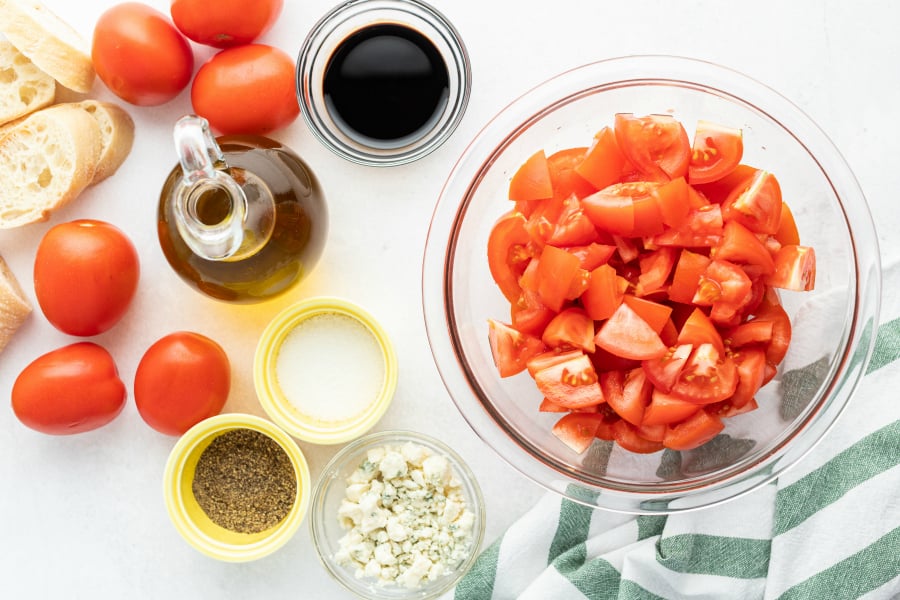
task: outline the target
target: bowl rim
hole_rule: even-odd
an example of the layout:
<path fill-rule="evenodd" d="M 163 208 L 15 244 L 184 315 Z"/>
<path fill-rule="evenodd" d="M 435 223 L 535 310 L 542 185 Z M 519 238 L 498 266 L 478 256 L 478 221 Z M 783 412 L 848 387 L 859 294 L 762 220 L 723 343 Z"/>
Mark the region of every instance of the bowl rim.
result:
<path fill-rule="evenodd" d="M 797 106 L 770 87 L 735 70 L 708 61 L 669 55 L 630 55 L 583 64 L 549 78 L 520 95 L 488 121 L 461 154 L 445 182 L 431 220 L 423 259 L 422 292 L 426 330 L 436 368 L 459 411 L 478 436 L 510 465 L 531 480 L 574 501 L 594 507 L 639 514 L 668 514 L 710 506 L 741 496 L 773 480 L 813 449 L 840 416 L 862 377 L 873 349 L 880 304 L 880 258 L 874 225 L 861 190 L 849 166 L 826 134 Z M 540 456 L 521 451 L 523 446 L 489 414 L 489 403 L 478 400 L 479 392 L 465 366 L 448 297 L 458 228 L 471 195 L 494 160 L 519 134 L 544 113 L 580 95 L 615 86 L 653 83 L 678 85 L 713 92 L 752 108 L 794 137 L 814 160 L 836 193 L 845 222 L 854 224 L 850 237 L 856 270 L 852 275 L 856 293 L 844 327 L 840 359 L 834 362 L 828 385 L 805 413 L 802 426 L 789 431 L 755 468 L 736 473 L 725 473 L 712 482 L 701 479 L 690 485 L 660 485 L 637 491 L 631 486 L 593 485 L 549 466 Z M 787 443 L 801 434 L 812 441 L 801 448 Z M 813 155 L 809 148 L 810 142 L 826 153 Z M 501 435 L 485 435 L 488 428 Z M 814 417 L 827 412 L 827 420 Z"/>
<path fill-rule="evenodd" d="M 437 450 L 449 459 L 455 475 L 459 478 L 465 489 L 474 496 L 467 501 L 473 504 L 470 508 L 475 515 L 475 523 L 469 555 L 451 575 L 446 575 L 441 585 L 424 595 L 419 587 L 411 590 L 409 597 L 419 600 L 427 600 L 439 597 L 453 587 L 471 567 L 479 555 L 486 528 L 486 510 L 483 493 L 474 473 L 463 458 L 446 443 L 430 435 L 412 430 L 392 429 L 367 434 L 344 446 L 322 469 L 313 489 L 310 504 L 309 532 L 320 561 L 328 573 L 346 589 L 364 598 L 368 597 L 361 590 L 350 585 L 351 577 L 327 555 L 323 547 L 325 533 L 322 527 L 324 518 L 336 518 L 336 515 L 325 515 L 324 497 L 329 485 L 340 480 L 339 473 L 353 457 L 368 449 L 379 446 L 409 442 L 422 444 Z M 389 596 L 400 599 L 406 595 Z"/>

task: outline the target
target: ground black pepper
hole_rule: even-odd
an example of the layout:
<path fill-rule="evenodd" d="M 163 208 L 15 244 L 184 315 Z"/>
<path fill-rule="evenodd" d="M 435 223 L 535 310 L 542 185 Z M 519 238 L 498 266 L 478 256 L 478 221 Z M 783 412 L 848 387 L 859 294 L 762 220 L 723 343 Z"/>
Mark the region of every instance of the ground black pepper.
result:
<path fill-rule="evenodd" d="M 215 524 L 230 530 L 242 533 L 258 533 L 278 524 L 289 512 L 295 500 L 297 483 L 293 467 L 287 454 L 276 442 L 263 433 L 250 429 L 234 429 L 219 436 L 210 443 L 199 458 L 192 483 L 192 491 L 200 507 Z"/>

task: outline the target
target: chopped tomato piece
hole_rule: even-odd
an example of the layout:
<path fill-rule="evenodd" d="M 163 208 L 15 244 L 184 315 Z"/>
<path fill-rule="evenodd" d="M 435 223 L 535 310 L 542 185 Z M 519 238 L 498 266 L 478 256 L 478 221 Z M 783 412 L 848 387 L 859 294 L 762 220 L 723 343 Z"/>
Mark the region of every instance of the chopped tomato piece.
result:
<path fill-rule="evenodd" d="M 607 263 L 616 250 L 616 246 L 597 243 L 591 243 L 587 245 L 566 248 L 567 251 L 578 258 L 582 269 L 592 271 L 596 268 Z"/>
<path fill-rule="evenodd" d="M 619 420 L 613 425 L 613 429 L 615 440 L 621 447 L 634 453 L 647 454 L 658 452 L 664 448 L 663 443 L 647 439 L 642 436 L 638 428 L 624 420 Z"/>
<path fill-rule="evenodd" d="M 592 243 L 597 237 L 597 232 L 593 224 L 584 214 L 580 202 L 576 196 L 572 195 L 563 202 L 563 209 L 545 242 L 557 246 L 568 246 Z"/>
<path fill-rule="evenodd" d="M 711 254 L 715 258 L 745 265 L 752 265 L 758 268 L 760 274 L 770 274 L 776 269 L 772 256 L 769 251 L 756 235 L 739 222 L 735 221 L 729 221 L 724 225 L 722 238 L 718 245 L 712 249 Z"/>
<path fill-rule="evenodd" d="M 604 127 L 595 136 L 592 144 L 579 165 L 575 166 L 575 171 L 599 190 L 620 181 L 627 162 L 625 158 L 619 150 L 613 130 L 609 127 Z"/>
<path fill-rule="evenodd" d="M 774 234 L 774 238 L 782 245 L 800 245 L 800 238 L 797 226 L 791 210 L 786 202 L 783 202 L 781 216 L 778 229 Z"/>
<path fill-rule="evenodd" d="M 694 346 L 698 346 L 702 344 L 711 343 L 719 352 L 724 353 L 724 345 L 721 336 L 713 323 L 705 313 L 699 308 L 695 308 L 682 326 L 677 340 L 678 344 L 689 344 Z"/>
<path fill-rule="evenodd" d="M 666 305 L 629 294 L 623 295 L 623 301 L 629 305 L 656 333 L 661 334 L 667 323 L 670 323 L 670 316 L 672 312 L 672 308 Z"/>
<path fill-rule="evenodd" d="M 579 199 L 599 189 L 581 176 L 575 169 L 583 161 L 588 149 L 583 147 L 577 147 L 560 150 L 550 155 L 547 159 L 549 173 L 554 196 L 560 198 L 568 198 L 573 195 Z"/>
<path fill-rule="evenodd" d="M 725 341 L 728 346 L 734 348 L 740 348 L 747 345 L 754 344 L 766 344 L 772 340 L 774 324 L 770 321 L 764 321 L 755 319 L 743 323 L 729 330 L 725 337 Z"/>
<path fill-rule="evenodd" d="M 668 393 L 678 380 L 693 351 L 693 346 L 689 344 L 680 344 L 668 350 L 663 356 L 655 359 L 643 361 L 642 366 L 648 378 L 658 390 Z"/>
<path fill-rule="evenodd" d="M 699 284 L 701 277 L 709 264 L 710 260 L 707 256 L 682 248 L 675 268 L 672 282 L 668 289 L 668 296 L 671 301 L 687 304 L 691 302 Z"/>
<path fill-rule="evenodd" d="M 692 183 L 691 189 L 694 189 L 710 202 L 722 204 L 737 186 L 747 181 L 759 170 L 746 164 L 738 164 L 731 173 L 716 181 L 705 184 L 700 184 Z"/>
<path fill-rule="evenodd" d="M 671 392 L 675 396 L 699 404 L 707 404 L 724 400 L 733 394 L 737 385 L 737 371 L 734 361 L 728 356 L 722 354 L 713 344 L 707 343 L 695 347 Z"/>
<path fill-rule="evenodd" d="M 668 425 L 683 421 L 701 409 L 697 404 L 666 393 L 657 389 L 652 392 L 650 404 L 645 408 L 642 426 L 662 425 Z"/>
<path fill-rule="evenodd" d="M 537 292 L 531 289 L 523 289 L 519 299 L 511 305 L 510 315 L 513 327 L 519 331 L 539 337 L 556 313 L 541 302 Z"/>
<path fill-rule="evenodd" d="M 660 186 L 653 191 L 653 198 L 658 206 L 663 224 L 676 229 L 681 227 L 686 223 L 691 207 L 689 196 L 689 187 L 682 176 Z"/>
<path fill-rule="evenodd" d="M 762 386 L 765 378 L 766 362 L 765 352 L 758 348 L 746 348 L 734 354 L 734 359 L 737 365 L 738 383 L 734 393 L 730 399 L 730 404 L 736 408 L 741 408 L 751 401 Z"/>
<path fill-rule="evenodd" d="M 747 181 L 737 186 L 722 205 L 723 217 L 725 221 L 736 220 L 755 233 L 775 234 L 778 230 L 781 221 L 782 199 L 780 187 L 774 175 L 767 171 L 759 170 Z"/>
<path fill-rule="evenodd" d="M 508 325 L 490 319 L 488 336 L 493 359 L 501 377 L 506 377 L 517 374 L 525 369 L 527 361 L 544 350 L 544 346 L 540 339 L 520 332 Z"/>
<path fill-rule="evenodd" d="M 652 115 L 637 117 L 631 114 L 620 113 L 615 116 L 614 131 L 617 143 L 624 156 L 651 180 L 664 182 L 687 174 L 691 153 L 690 142 L 686 132 L 680 122 L 669 115 Z"/>
<path fill-rule="evenodd" d="M 591 271 L 590 281 L 587 288 L 581 296 L 581 302 L 587 313 L 593 320 L 604 320 L 610 318 L 622 301 L 623 294 L 620 287 L 619 279 L 614 268 L 608 264 L 604 264 Z"/>
<path fill-rule="evenodd" d="M 600 375 L 600 383 L 608 406 L 613 409 L 618 416 L 634 425 L 640 425 L 646 405 L 649 403 L 652 390 L 652 385 L 647 379 L 642 369 L 639 367 L 626 372 L 620 371 L 613 371 L 605 372 Z"/>
<path fill-rule="evenodd" d="M 542 302 L 549 308 L 557 312 L 561 310 L 568 294 L 570 287 L 578 274 L 580 269 L 580 264 L 577 258 L 565 250 L 548 245 L 544 247 L 541 253 L 537 270 L 537 291 Z"/>
<path fill-rule="evenodd" d="M 625 376 L 626 370 L 616 369 L 605 371 L 599 373 L 599 382 L 607 405 L 619 416 L 621 416 L 617 407 L 622 407 L 624 403 L 624 394 Z"/>
<path fill-rule="evenodd" d="M 538 371 L 551 366 L 563 363 L 571 359 L 575 359 L 583 355 L 582 351 L 578 349 L 563 351 L 552 349 L 533 356 L 526 363 L 526 367 L 530 375 L 534 377 Z"/>
<path fill-rule="evenodd" d="M 658 333 L 631 308 L 623 302 L 608 320 L 603 324 L 595 337 L 595 344 L 608 352 L 627 359 L 638 360 L 646 360 L 660 357 L 666 353 L 666 347 L 662 342 Z"/>
<path fill-rule="evenodd" d="M 786 355 L 792 335 L 792 329 L 789 317 L 781 305 L 775 292 L 770 288 L 755 312 L 755 317 L 751 322 L 771 322 L 773 326 L 772 337 L 766 348 L 766 356 L 769 363 L 776 366 L 780 364 Z"/>
<path fill-rule="evenodd" d="M 488 263 L 490 272 L 494 280 L 508 301 L 515 302 L 518 298 L 521 292 L 518 280 L 524 271 L 531 258 L 530 252 L 527 245 L 530 239 L 524 227 L 526 221 L 523 215 L 517 212 L 511 212 L 500 218 L 493 227 L 488 237 Z"/>
<path fill-rule="evenodd" d="M 775 256 L 774 263 L 774 272 L 766 278 L 766 283 L 772 287 L 796 291 L 808 291 L 814 289 L 816 269 L 815 251 L 811 247 L 795 245 L 785 245 L 780 248 Z"/>
<path fill-rule="evenodd" d="M 570 409 L 574 409 L 602 403 L 604 399 L 598 380 L 598 376 L 589 358 L 580 352 L 579 355 L 566 361 L 543 368 L 535 373 L 534 378 L 538 388 L 549 401 Z"/>
<path fill-rule="evenodd" d="M 538 410 L 541 412 L 566 413 L 570 413 L 570 410 L 557 404 L 552 402 L 546 398 L 543 398 L 539 406 Z"/>
<path fill-rule="evenodd" d="M 667 428 L 665 424 L 649 425 L 643 423 L 637 427 L 636 431 L 640 437 L 650 442 L 662 442 L 664 438 Z"/>
<path fill-rule="evenodd" d="M 556 315 L 547 326 L 541 338 L 544 344 L 552 348 L 562 348 L 573 347 L 581 349 L 587 352 L 593 352 L 595 347 L 593 340 L 594 334 L 594 322 L 583 309 L 573 307 L 564 310 Z"/>
<path fill-rule="evenodd" d="M 603 416 L 596 413 L 569 413 L 556 422 L 552 429 L 553 434 L 576 453 L 580 454 L 586 451 L 596 437 L 597 432 L 603 421 Z"/>
<path fill-rule="evenodd" d="M 548 163 L 544 151 L 540 150 L 527 159 L 512 177 L 509 188 L 509 199 L 516 202 L 545 199 L 553 197 L 553 190 Z"/>
<path fill-rule="evenodd" d="M 743 148 L 742 131 L 703 120 L 699 120 L 697 124 L 694 137 L 691 157 L 688 169 L 688 179 L 691 184 L 701 184 L 719 180 L 733 171 L 742 158 Z"/>
<path fill-rule="evenodd" d="M 679 256 L 678 249 L 670 247 L 663 247 L 646 254 L 639 259 L 640 272 L 635 292 L 636 296 L 648 296 L 665 290 L 671 273 Z"/>
<path fill-rule="evenodd" d="M 752 282 L 741 268 L 730 262 L 716 259 L 710 262 L 700 279 L 697 290 L 692 301 L 697 306 L 711 306 L 710 319 L 717 323 L 729 323 L 750 300 L 752 293 Z"/>
<path fill-rule="evenodd" d="M 679 228 L 668 229 L 661 234 L 652 237 L 652 242 L 658 246 L 672 246 L 692 248 L 711 247 L 719 243 L 723 235 L 723 229 L 724 223 L 721 208 L 718 204 L 710 204 L 691 210 L 685 224 Z"/>
<path fill-rule="evenodd" d="M 724 425 L 718 416 L 709 414 L 706 410 L 699 410 L 682 422 L 668 427 L 666 434 L 662 443 L 667 448 L 678 451 L 684 451 L 696 448 L 713 439 L 724 429 Z"/>

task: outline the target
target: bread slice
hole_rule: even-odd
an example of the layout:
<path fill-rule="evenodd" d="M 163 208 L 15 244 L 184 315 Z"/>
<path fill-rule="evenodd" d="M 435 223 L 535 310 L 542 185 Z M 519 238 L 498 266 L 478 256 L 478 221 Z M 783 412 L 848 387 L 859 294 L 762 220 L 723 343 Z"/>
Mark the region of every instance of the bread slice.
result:
<path fill-rule="evenodd" d="M 52 77 L 37 67 L 8 41 L 0 39 L 0 124 L 7 123 L 53 103 L 55 98 L 56 82 Z"/>
<path fill-rule="evenodd" d="M 90 92 L 95 76 L 88 43 L 80 34 L 64 21 L 36 0 L 0 0 L 0 31 L 15 47 L 38 67 L 66 87 L 78 92 Z"/>
<path fill-rule="evenodd" d="M 15 277 L 0 255 L 0 353 L 5 348 L 17 330 L 32 312 L 32 307 Z"/>
<path fill-rule="evenodd" d="M 113 174 L 121 165 L 130 153 L 133 144 L 135 131 L 134 122 L 129 113 L 119 106 L 113 103 L 88 99 L 74 105 L 89 113 L 97 121 L 101 135 L 101 151 L 91 184 L 96 184 Z"/>
<path fill-rule="evenodd" d="M 52 211 L 67 204 L 92 182 L 102 147 L 102 139 L 97 121 L 85 110 L 70 104 L 48 107 L 30 115 L 0 136 L 0 203 L 0 228 L 10 228 L 48 219 Z"/>

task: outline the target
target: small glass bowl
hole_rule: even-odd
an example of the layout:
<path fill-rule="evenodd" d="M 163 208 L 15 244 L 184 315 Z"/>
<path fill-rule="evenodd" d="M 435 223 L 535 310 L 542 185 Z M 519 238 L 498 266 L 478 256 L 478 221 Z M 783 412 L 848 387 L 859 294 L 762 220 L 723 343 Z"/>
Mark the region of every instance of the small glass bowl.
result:
<path fill-rule="evenodd" d="M 766 484 L 802 458 L 820 441 L 843 411 L 861 379 L 873 347 L 880 302 L 881 278 L 877 238 L 864 196 L 849 167 L 827 136 L 796 106 L 765 85 L 732 70 L 700 60 L 663 56 L 630 56 L 591 63 L 563 73 L 534 88 L 505 108 L 475 137 L 450 174 L 434 212 L 424 254 L 423 304 L 428 338 L 438 370 L 457 407 L 476 433 L 506 461 L 537 483 L 576 502 L 622 512 L 656 514 L 692 510 L 726 501 Z M 510 178 L 527 158 L 541 148 L 549 155 L 560 149 L 589 145 L 599 128 L 612 124 L 615 113 L 673 114 L 690 133 L 701 119 L 743 129 L 744 163 L 774 172 L 799 228 L 802 243 L 816 249 L 817 274 L 815 291 L 781 293 L 782 302 L 793 324 L 793 339 L 779 373 L 756 395 L 760 409 L 728 419 L 723 435 L 696 450 L 638 455 L 598 440 L 583 454 L 575 454 L 550 432 L 559 415 L 538 411 L 542 396 L 527 373 L 501 379 L 493 362 L 486 329 L 489 317 L 508 322 L 511 309 L 489 273 L 486 249 L 491 226 L 513 205 L 507 200 Z"/>
<path fill-rule="evenodd" d="M 476 559 L 484 537 L 485 513 L 482 493 L 473 473 L 458 454 L 439 440 L 420 433 L 409 431 L 385 431 L 368 435 L 344 447 L 325 467 L 318 481 L 312 498 L 310 528 L 311 536 L 321 561 L 329 573 L 348 590 L 363 598 L 375 598 L 389 600 L 403 600 L 410 599 L 425 600 L 435 598 L 449 591 L 470 568 Z M 427 448 L 435 455 L 441 455 L 447 458 L 454 476 L 459 482 L 469 510 L 475 515 L 471 541 L 467 553 L 449 573 L 411 589 L 394 584 L 380 585 L 374 577 L 356 577 L 354 568 L 337 563 L 336 555 L 340 549 L 340 540 L 346 533 L 339 520 L 338 511 L 347 489 L 347 478 L 366 460 L 368 451 L 385 446 L 401 446 L 409 442 Z"/>
<path fill-rule="evenodd" d="M 197 424 L 181 436 L 169 455 L 164 472 L 164 494 L 166 509 L 177 530 L 190 545 L 207 556 L 227 562 L 244 562 L 256 560 L 268 555 L 280 548 L 294 535 L 305 517 L 310 497 L 310 473 L 305 457 L 293 439 L 269 421 L 253 415 L 232 413 L 214 416 Z M 194 496 L 192 486 L 195 470 L 203 451 L 219 436 L 238 429 L 248 429 L 262 433 L 277 443 L 286 453 L 294 468 L 297 493 L 291 510 L 277 525 L 258 533 L 241 533 L 229 530 L 216 524 L 207 516 Z"/>
<path fill-rule="evenodd" d="M 335 7 L 313 26 L 299 53 L 296 76 L 297 92 L 302 114 L 314 135 L 330 150 L 349 161 L 370 166 L 395 166 L 415 161 L 436 149 L 451 135 L 463 117 L 471 91 L 471 69 L 467 51 L 456 29 L 442 14 L 427 4 L 418 0 L 350 0 Z M 435 46 L 448 70 L 448 93 L 443 110 L 424 131 L 389 143 L 352 137 L 343 130 L 329 109 L 323 90 L 323 84 L 328 63 L 339 45 L 354 33 L 376 24 L 392 24 L 404 26 L 421 34 Z"/>
<path fill-rule="evenodd" d="M 386 332 L 374 317 L 361 307 L 347 300 L 334 297 L 314 297 L 288 306 L 272 319 L 260 337 L 254 359 L 254 379 L 257 395 L 266 414 L 279 426 L 298 439 L 317 444 L 339 444 L 355 439 L 364 434 L 380 420 L 390 406 L 398 382 L 398 364 L 393 345 Z M 277 374 L 277 361 L 283 342 L 293 330 L 307 320 L 322 315 L 336 315 L 356 320 L 372 336 L 380 351 L 383 362 L 384 377 L 371 402 L 359 413 L 342 420 L 325 420 L 303 413 L 294 406 L 279 384 Z M 335 355 L 334 361 L 342 361 L 341 356 Z"/>

